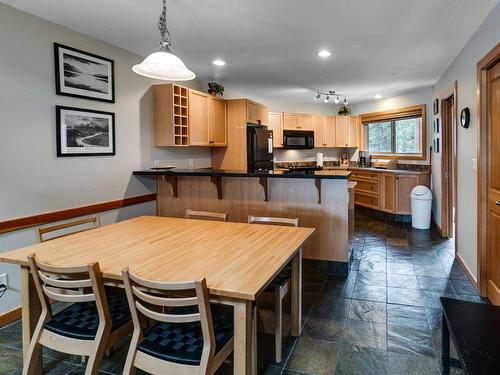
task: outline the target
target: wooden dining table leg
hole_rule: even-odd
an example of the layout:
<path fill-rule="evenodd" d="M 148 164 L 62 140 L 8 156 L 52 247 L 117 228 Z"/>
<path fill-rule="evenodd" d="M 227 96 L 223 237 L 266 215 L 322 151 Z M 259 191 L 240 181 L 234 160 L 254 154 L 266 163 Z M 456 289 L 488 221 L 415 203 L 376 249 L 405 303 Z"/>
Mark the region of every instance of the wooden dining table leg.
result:
<path fill-rule="evenodd" d="M 35 286 L 28 267 L 22 266 L 21 269 L 21 287 L 22 309 L 22 329 L 23 351 L 23 357 L 26 361 L 26 356 L 31 339 L 41 313 L 41 306 Z M 41 349 L 37 355 L 37 365 L 33 367 L 35 369 L 34 374 L 42 374 L 42 360 Z"/>
<path fill-rule="evenodd" d="M 256 312 L 255 304 L 251 301 L 246 301 L 240 300 L 234 302 L 234 374 L 242 374 L 255 375 L 257 371 L 256 340 L 254 333 L 256 334 L 256 329 L 255 325 L 256 319 L 254 315 Z"/>
<path fill-rule="evenodd" d="M 302 324 L 302 249 L 299 249 L 295 255 L 292 261 L 292 268 L 291 291 L 291 332 L 293 336 L 298 336 L 301 334 Z"/>

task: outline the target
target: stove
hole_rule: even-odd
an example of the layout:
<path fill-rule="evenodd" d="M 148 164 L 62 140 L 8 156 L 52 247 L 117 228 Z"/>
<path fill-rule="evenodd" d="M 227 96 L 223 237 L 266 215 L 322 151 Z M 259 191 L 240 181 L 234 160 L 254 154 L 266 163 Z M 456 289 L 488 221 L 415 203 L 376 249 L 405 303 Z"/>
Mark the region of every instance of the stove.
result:
<path fill-rule="evenodd" d="M 287 171 L 283 172 L 286 174 L 314 174 L 315 171 L 318 171 L 323 169 L 323 167 L 319 166 L 290 166 Z"/>

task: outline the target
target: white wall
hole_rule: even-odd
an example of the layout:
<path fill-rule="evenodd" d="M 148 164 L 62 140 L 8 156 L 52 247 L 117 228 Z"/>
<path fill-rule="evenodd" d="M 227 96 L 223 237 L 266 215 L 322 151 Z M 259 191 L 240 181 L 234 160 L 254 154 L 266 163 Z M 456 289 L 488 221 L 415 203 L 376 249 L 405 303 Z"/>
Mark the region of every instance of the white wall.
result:
<path fill-rule="evenodd" d="M 458 82 L 457 105 L 459 114 L 464 107 L 469 107 L 471 114 L 471 121 L 469 129 L 458 128 L 457 142 L 458 184 L 457 198 L 458 204 L 458 251 L 466 264 L 475 277 L 477 277 L 477 194 L 476 173 L 473 169 L 473 159 L 477 159 L 477 78 L 476 63 L 500 42 L 500 5 L 497 5 L 482 25 L 444 73 L 433 89 L 433 98 L 438 98 L 446 91 L 448 87 L 456 81 Z M 437 180 L 441 173 L 441 153 L 433 155 L 433 178 Z M 434 211 L 437 222 L 440 224 L 440 204 L 435 204 Z M 435 198 L 438 202 L 441 198 L 441 187 L 436 183 Z"/>
<path fill-rule="evenodd" d="M 154 188 L 150 180 L 133 177 L 131 171 L 151 164 L 151 160 L 165 160 L 183 166 L 193 157 L 195 165 L 207 166 L 210 162 L 209 150 L 198 149 L 174 150 L 152 147 L 152 93 L 150 80 L 136 75 L 131 70 L 131 66 L 141 61 L 141 57 L 7 6 L 0 3 L 0 220 L 18 217 L 150 193 Z M 115 63 L 116 102 L 112 104 L 55 95 L 53 41 L 113 59 Z M 56 158 L 55 104 L 116 112 L 116 156 L 96 157 Z M 0 314 L 19 305 L 19 276 L 17 268 L 0 263 L 0 273 L 8 272 L 12 289 L 0 301 Z M 21 231 L 0 235 L 0 252 L 31 244 L 35 241 L 34 228 Z M 154 202 L 105 213 L 102 222 L 107 223 L 142 214 L 155 212 Z M 201 88 L 199 80 L 188 83 L 196 88 Z"/>

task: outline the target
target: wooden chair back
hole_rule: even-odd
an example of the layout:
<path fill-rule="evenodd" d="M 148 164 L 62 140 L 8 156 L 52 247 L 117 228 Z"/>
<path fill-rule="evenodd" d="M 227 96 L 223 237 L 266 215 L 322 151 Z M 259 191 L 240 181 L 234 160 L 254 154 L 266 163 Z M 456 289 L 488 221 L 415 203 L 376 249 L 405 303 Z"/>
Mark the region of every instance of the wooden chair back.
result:
<path fill-rule="evenodd" d="M 144 279 L 134 274 L 126 268 L 122 271 L 122 275 L 134 326 L 134 335 L 137 330 L 142 338 L 142 329 L 139 313 L 146 317 L 160 322 L 179 323 L 200 322 L 202 330 L 204 344 L 199 373 L 204 374 L 208 370 L 208 365 L 214 357 L 215 349 L 215 338 L 212 323 L 212 319 L 206 282 L 204 278 L 196 281 L 180 282 L 162 282 Z M 198 312 L 191 312 L 183 314 L 171 314 L 171 309 L 180 307 L 196 307 Z"/>
<path fill-rule="evenodd" d="M 291 226 L 298 227 L 299 223 L 299 219 L 297 218 L 291 218 L 269 217 L 264 217 L 248 215 L 248 223 L 251 224 L 261 224 L 278 225 Z"/>
<path fill-rule="evenodd" d="M 107 302 L 104 286 L 102 281 L 100 268 L 98 262 L 84 266 L 64 267 L 49 265 L 41 262 L 34 254 L 28 256 L 28 260 L 35 287 L 40 300 L 43 313 L 47 314 L 45 321 L 51 320 L 52 316 L 49 299 L 69 303 L 95 301 L 100 322 L 100 326 L 111 325 L 111 318 Z"/>
<path fill-rule="evenodd" d="M 81 232 L 100 227 L 100 220 L 99 216 L 93 216 L 85 218 L 76 220 L 54 225 L 43 227 L 39 227 L 37 230 L 37 239 L 40 243 L 73 234 Z M 74 228 L 77 227 L 81 227 L 63 234 L 53 236 L 48 238 L 44 238 L 44 235 L 70 228 Z M 89 226 L 82 228 L 82 226 L 87 224 L 91 224 L 90 228 Z"/>
<path fill-rule="evenodd" d="M 192 219 L 213 220 L 227 222 L 227 217 L 228 217 L 227 213 L 223 213 L 204 211 L 200 211 L 192 210 L 188 208 L 187 210 L 186 208 L 185 218 L 188 219 Z"/>

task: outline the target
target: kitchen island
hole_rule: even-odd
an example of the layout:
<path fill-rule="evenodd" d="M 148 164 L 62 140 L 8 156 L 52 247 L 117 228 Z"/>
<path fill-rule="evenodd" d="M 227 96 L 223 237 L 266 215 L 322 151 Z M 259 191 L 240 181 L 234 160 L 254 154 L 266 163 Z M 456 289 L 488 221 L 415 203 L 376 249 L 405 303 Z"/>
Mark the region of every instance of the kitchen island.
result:
<path fill-rule="evenodd" d="M 243 171 L 218 170 L 209 168 L 195 169 L 175 169 L 157 170 L 150 169 L 134 171 L 133 174 L 141 178 L 154 178 L 156 182 L 157 198 L 157 212 L 158 216 L 184 217 L 186 208 L 227 213 L 230 221 L 246 222 L 248 215 L 299 218 L 299 226 L 317 228 L 310 240 L 305 245 L 303 251 L 304 258 L 314 260 L 314 264 L 329 272 L 346 275 L 348 271 L 349 216 L 348 211 L 349 202 L 348 179 L 351 172 L 342 170 L 321 170 L 304 173 L 281 170 L 254 173 Z"/>

